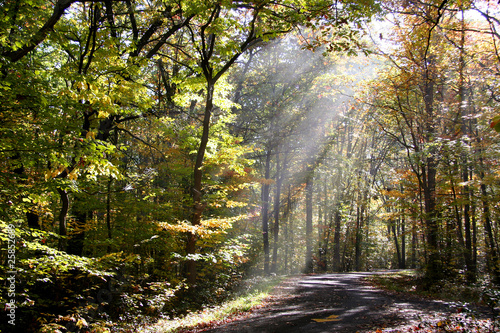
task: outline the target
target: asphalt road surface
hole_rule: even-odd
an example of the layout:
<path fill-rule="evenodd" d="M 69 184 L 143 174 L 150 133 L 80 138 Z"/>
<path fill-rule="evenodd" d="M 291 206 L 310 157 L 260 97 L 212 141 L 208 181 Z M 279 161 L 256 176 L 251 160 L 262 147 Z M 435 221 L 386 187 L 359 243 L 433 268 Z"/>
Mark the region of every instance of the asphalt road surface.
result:
<path fill-rule="evenodd" d="M 288 280 L 280 286 L 274 302 L 243 317 L 206 331 L 216 333 L 234 332 L 243 333 L 282 333 L 305 332 L 309 333 L 330 332 L 375 332 L 378 328 L 393 327 L 398 325 L 416 323 L 421 315 L 432 313 L 436 315 L 443 315 L 454 310 L 445 302 L 428 300 L 388 293 L 375 288 L 363 282 L 363 278 L 374 273 L 347 273 L 343 274 L 333 274 L 302 276 Z"/>

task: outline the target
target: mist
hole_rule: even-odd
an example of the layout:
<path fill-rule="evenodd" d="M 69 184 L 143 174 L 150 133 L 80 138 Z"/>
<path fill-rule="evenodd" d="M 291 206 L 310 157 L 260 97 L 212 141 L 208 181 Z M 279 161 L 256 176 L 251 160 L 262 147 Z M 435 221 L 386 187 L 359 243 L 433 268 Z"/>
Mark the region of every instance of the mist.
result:
<path fill-rule="evenodd" d="M 299 224 L 306 218 L 302 210 L 306 183 L 311 177 L 311 170 L 318 169 L 331 154 L 332 145 L 338 138 L 338 124 L 357 123 L 361 121 L 349 117 L 357 104 L 355 95 L 362 82 L 372 78 L 379 64 L 363 54 L 356 57 L 340 53 L 307 50 L 297 37 L 289 36 L 268 42 L 258 48 L 254 48 L 241 65 L 237 77 L 239 109 L 234 110 L 237 121 L 233 126 L 235 135 L 243 137 L 243 142 L 254 147 L 252 156 L 260 173 L 260 187 L 255 188 L 255 197 L 260 196 L 260 219 L 255 221 L 255 229 L 261 228 L 261 223 L 268 226 L 268 235 L 271 245 L 268 251 L 281 252 L 281 262 L 273 265 L 282 266 L 281 271 L 302 271 L 305 267 L 303 260 L 305 248 L 305 228 L 300 226 L 295 230 L 296 238 L 290 240 L 291 216 Z M 285 251 L 286 246 L 294 249 L 289 253 Z M 315 218 L 315 231 L 320 222 Z"/>

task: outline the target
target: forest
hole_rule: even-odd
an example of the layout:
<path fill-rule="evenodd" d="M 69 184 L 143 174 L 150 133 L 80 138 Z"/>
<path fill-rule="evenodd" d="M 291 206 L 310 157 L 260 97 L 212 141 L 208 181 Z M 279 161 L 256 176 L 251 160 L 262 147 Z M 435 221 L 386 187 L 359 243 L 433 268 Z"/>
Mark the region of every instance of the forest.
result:
<path fill-rule="evenodd" d="M 482 286 L 499 295 L 500 271 L 500 6 L 497 1 L 475 0 L 5 0 L 0 3 L 0 267 L 1 332 L 119 332 L 121 324 L 137 325 L 145 318 L 175 317 L 220 301 L 255 276 L 285 276 L 291 274 L 413 268 L 419 272 L 421 286 L 428 289 L 444 281 Z"/>

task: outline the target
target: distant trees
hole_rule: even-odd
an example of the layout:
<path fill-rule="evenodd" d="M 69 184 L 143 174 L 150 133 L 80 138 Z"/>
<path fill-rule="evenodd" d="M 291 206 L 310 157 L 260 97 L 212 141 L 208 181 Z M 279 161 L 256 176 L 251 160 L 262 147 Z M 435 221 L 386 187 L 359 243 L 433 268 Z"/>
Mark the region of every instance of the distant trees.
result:
<path fill-rule="evenodd" d="M 491 114 L 488 110 L 497 102 L 485 96 L 478 76 L 486 64 L 475 56 L 479 45 L 483 46 L 478 53 L 494 51 L 482 43 L 485 34 L 480 31 L 484 26 L 471 27 L 477 22 L 465 20 L 472 10 L 461 5 L 454 6 L 445 2 L 433 4 L 407 2 L 404 8 L 396 8 L 403 13 L 395 31 L 396 40 L 401 47 L 393 53 L 390 59 L 392 65 L 379 83 L 373 85 L 373 120 L 406 152 L 407 168 L 401 175 L 409 173 L 416 182 L 418 192 L 415 197 L 420 206 L 417 217 L 425 236 L 424 246 L 426 274 L 429 284 L 464 269 L 467 280 L 474 281 L 478 272 L 478 246 L 484 245 L 490 254 L 486 259 L 491 272 L 495 275 L 495 251 L 491 252 L 491 245 L 497 241 L 487 236 L 491 226 L 489 205 L 478 199 L 485 196 L 489 185 L 481 175 L 484 169 L 485 148 L 493 143 L 486 144 L 485 139 L 493 139 L 486 126 Z M 408 190 L 395 188 L 385 193 L 394 198 L 404 195 Z M 486 237 L 481 240 L 479 228 L 484 228 Z M 478 211 L 479 206 L 483 206 L 483 214 Z M 406 207 L 406 216 L 412 216 Z"/>
<path fill-rule="evenodd" d="M 282 241 L 290 240 L 290 234 L 298 231 L 282 224 L 287 220 L 297 218 L 291 205 L 295 206 L 301 195 L 306 198 L 305 219 L 305 243 L 307 251 L 301 263 L 308 262 L 312 271 L 312 254 L 316 237 L 313 236 L 313 187 L 315 170 L 322 162 L 330 147 L 329 127 L 332 119 L 337 111 L 335 100 L 339 95 L 338 87 L 330 80 L 335 77 L 332 67 L 342 60 L 332 55 L 328 57 L 302 50 L 295 37 L 273 41 L 263 49 L 255 51 L 245 75 L 245 80 L 242 84 L 242 93 L 239 97 L 241 108 L 236 111 L 235 133 L 242 133 L 246 139 L 245 143 L 253 145 L 256 150 L 254 155 L 261 171 L 261 215 L 264 255 L 264 272 L 278 273 L 284 269 L 284 257 L 289 258 L 290 246 Z M 280 230 L 286 231 L 287 235 L 281 235 Z M 298 227 L 304 225 L 299 222 Z"/>
<path fill-rule="evenodd" d="M 291 244 L 289 227 L 292 220 L 296 235 L 293 244 L 302 239 L 303 255 L 314 260 L 308 270 L 361 270 L 389 265 L 395 267 L 423 267 L 428 285 L 463 272 L 465 280 L 473 282 L 485 269 L 495 280 L 498 275 L 498 253 L 495 234 L 497 226 L 491 214 L 495 185 L 486 174 L 495 173 L 493 148 L 497 137 L 489 127 L 496 105 L 496 96 L 487 89 L 496 80 L 492 71 L 483 72 L 495 63 L 491 57 L 495 52 L 494 34 L 488 32 L 492 27 L 471 19 L 475 4 L 469 7 L 441 2 L 418 3 L 408 2 L 403 5 L 388 8 L 395 15 L 395 32 L 380 37 L 393 43 L 393 51 L 385 54 L 385 65 L 377 78 L 365 86 L 358 103 L 326 105 L 325 109 L 332 113 L 320 131 L 326 147 L 324 155 L 304 143 L 302 152 L 311 156 L 297 162 L 311 178 L 297 178 L 298 172 L 291 180 L 303 179 L 302 185 L 295 188 L 303 194 L 292 201 L 288 197 L 280 202 L 294 207 L 282 206 L 282 223 L 287 220 L 285 239 Z M 263 155 L 265 180 L 275 174 L 275 182 L 263 182 L 263 199 L 273 192 L 283 196 L 279 167 L 283 164 L 282 156 L 277 153 Z M 279 201 L 275 198 L 274 203 L 263 203 L 262 220 L 266 226 Z M 264 234 L 271 233 L 275 242 L 264 246 L 279 254 L 279 228 L 264 229 Z M 282 267 L 290 270 L 289 254 L 284 250 Z M 315 81 L 333 83 L 335 78 L 325 75 Z M 285 127 L 275 121 L 272 132 L 277 134 Z M 312 251 L 309 238 L 313 232 L 316 239 Z M 301 141 L 292 135 L 290 148 Z M 251 90 L 252 101 L 263 95 Z M 290 175 L 294 174 L 294 162 L 288 164 Z M 238 119 L 249 119 L 241 111 Z M 321 155 L 320 163 L 314 164 L 315 158 Z M 272 264 L 280 267 L 279 260 Z M 300 133 L 307 133 L 302 126 Z M 306 124 L 308 118 L 300 118 Z"/>

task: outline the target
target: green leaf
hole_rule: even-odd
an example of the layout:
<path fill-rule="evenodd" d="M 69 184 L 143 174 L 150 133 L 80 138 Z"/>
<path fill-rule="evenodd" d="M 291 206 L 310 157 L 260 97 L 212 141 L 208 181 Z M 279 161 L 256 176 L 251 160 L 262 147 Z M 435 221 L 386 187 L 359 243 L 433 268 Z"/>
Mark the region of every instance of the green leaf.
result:
<path fill-rule="evenodd" d="M 490 127 L 494 129 L 495 131 L 500 133 L 500 114 L 499 116 L 495 116 L 492 120 L 490 124 Z"/>

